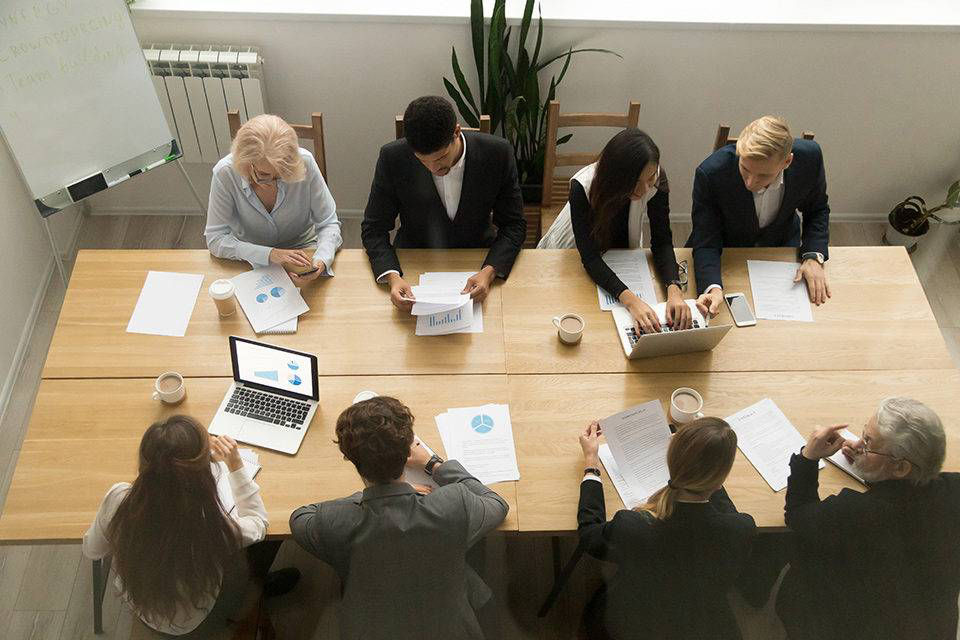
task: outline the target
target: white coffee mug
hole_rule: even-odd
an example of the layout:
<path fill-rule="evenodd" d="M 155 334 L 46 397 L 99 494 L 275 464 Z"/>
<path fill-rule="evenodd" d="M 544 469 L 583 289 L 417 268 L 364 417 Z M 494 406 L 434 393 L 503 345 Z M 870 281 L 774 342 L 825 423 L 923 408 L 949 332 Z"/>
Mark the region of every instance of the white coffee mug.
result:
<path fill-rule="evenodd" d="M 228 317 L 234 314 L 236 310 L 235 286 L 231 280 L 227 279 L 219 279 L 211 283 L 208 291 L 210 296 L 215 302 L 220 317 Z"/>
<path fill-rule="evenodd" d="M 581 316 L 571 313 L 567 313 L 553 318 L 552 321 L 558 332 L 558 336 L 561 341 L 568 344 L 576 344 L 581 340 L 585 326 L 585 322 Z"/>
<path fill-rule="evenodd" d="M 369 390 L 363 390 L 356 394 L 351 404 L 356 404 L 363 401 L 371 399 L 378 396 L 379 394 L 373 391 Z"/>
<path fill-rule="evenodd" d="M 168 404 L 174 404 L 179 402 L 185 397 L 185 388 L 183 376 L 176 372 L 170 371 L 162 374 L 156 379 L 152 396 L 154 400 L 159 400 Z"/>
<path fill-rule="evenodd" d="M 703 404 L 703 399 L 700 393 L 693 389 L 684 387 L 676 389 L 671 395 L 670 410 L 670 414 L 675 424 L 685 424 L 705 416 L 701 411 Z M 686 398 L 692 399 L 692 402 Z M 678 402 L 678 395 L 680 398 Z"/>

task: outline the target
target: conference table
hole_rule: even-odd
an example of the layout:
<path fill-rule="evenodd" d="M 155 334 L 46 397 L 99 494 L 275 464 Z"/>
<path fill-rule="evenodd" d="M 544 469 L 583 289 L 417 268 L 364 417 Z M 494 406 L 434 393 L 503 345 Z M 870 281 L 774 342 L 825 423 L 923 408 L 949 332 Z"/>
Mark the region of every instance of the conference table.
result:
<path fill-rule="evenodd" d="M 953 365 L 909 257 L 902 247 L 835 247 L 827 266 L 833 297 L 823 306 L 812 308 L 814 323 L 760 320 L 755 327 L 733 328 L 712 352 L 627 361 L 608 312 L 599 310 L 596 287 L 584 273 L 576 250 L 524 250 L 506 281 L 496 283 L 484 304 L 483 333 L 416 337 L 414 318 L 391 307 L 387 287 L 376 285 L 365 255 L 359 250 L 341 250 L 334 264 L 335 277 L 319 279 L 302 290 L 310 311 L 301 317 L 296 334 L 263 336 L 263 341 L 318 354 L 320 407 L 297 455 L 258 449 L 263 470 L 257 476 L 268 511 L 271 536 L 289 536 L 288 515 L 300 505 L 348 495 L 363 488 L 358 475 L 333 444 L 336 417 L 361 389 L 396 396 L 412 408 L 417 434 L 444 455 L 433 417 L 453 407 L 509 403 L 521 480 L 492 485 L 511 505 L 500 531 L 517 534 L 566 534 L 574 532 L 582 461 L 577 435 L 588 422 L 656 398 L 666 407 L 675 387 L 692 386 L 704 396 L 707 415 L 727 416 L 764 398 L 772 398 L 804 436 L 817 424 L 848 422 L 855 433 L 884 396 L 907 395 L 923 400 L 942 416 L 948 434 L 946 470 L 960 470 L 960 374 Z M 137 445 L 146 426 L 173 413 L 185 413 L 210 421 L 231 379 L 228 335 L 256 337 L 242 313 L 221 320 L 205 290 L 214 279 L 243 273 L 248 265 L 211 257 L 206 251 L 81 251 L 77 258 L 0 521 L 0 543 L 78 542 L 94 516 L 103 495 L 113 483 L 135 478 Z M 204 280 L 185 337 L 171 337 L 126 333 L 126 327 L 149 270 L 204 274 Z M 725 486 L 735 504 L 768 530 L 782 529 L 784 492 L 774 493 L 740 451 Z M 474 271 L 482 264 L 484 250 L 399 251 L 408 283 L 429 271 Z M 746 263 L 748 259 L 795 261 L 794 249 L 736 249 L 723 252 L 724 289 L 743 292 L 754 309 Z M 187 394 L 181 405 L 167 406 L 151 399 L 154 377 L 170 369 L 185 375 Z M 551 318 L 566 311 L 581 314 L 587 325 L 580 345 L 560 344 Z M 820 474 L 821 496 L 862 485 L 829 464 Z M 623 505 L 611 482 L 604 476 L 608 516 Z M 690 250 L 677 249 L 677 259 L 688 263 L 690 298 L 697 290 Z M 725 307 L 712 323 L 732 322 Z"/>

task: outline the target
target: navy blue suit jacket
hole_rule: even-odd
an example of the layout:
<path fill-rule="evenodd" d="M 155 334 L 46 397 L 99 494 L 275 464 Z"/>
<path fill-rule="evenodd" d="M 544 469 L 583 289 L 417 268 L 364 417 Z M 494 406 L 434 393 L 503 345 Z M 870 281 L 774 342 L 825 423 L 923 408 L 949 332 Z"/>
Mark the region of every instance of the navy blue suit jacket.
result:
<path fill-rule="evenodd" d="M 799 247 L 799 253 L 818 252 L 828 259 L 829 229 L 829 209 L 822 152 L 818 144 L 812 140 L 795 139 L 793 147 L 793 162 L 784 172 L 784 193 L 780 210 L 772 222 L 763 229 L 759 228 L 753 195 L 745 186 L 739 171 L 739 163 L 734 144 L 724 146 L 705 159 L 696 170 L 693 189 L 692 221 L 693 228 L 685 246 L 692 248 L 698 293 L 714 283 L 722 286 L 721 257 L 723 247 L 767 247 L 780 246 Z M 803 214 L 802 223 L 797 211 Z"/>

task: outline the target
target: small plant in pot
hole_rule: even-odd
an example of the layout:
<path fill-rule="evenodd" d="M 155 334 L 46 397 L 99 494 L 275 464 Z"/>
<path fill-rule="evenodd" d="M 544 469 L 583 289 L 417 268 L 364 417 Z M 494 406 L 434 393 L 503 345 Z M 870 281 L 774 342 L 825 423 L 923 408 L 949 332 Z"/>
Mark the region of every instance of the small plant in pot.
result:
<path fill-rule="evenodd" d="M 960 179 L 949 186 L 945 201 L 938 205 L 928 208 L 924 199 L 919 196 L 911 196 L 896 205 L 888 216 L 888 226 L 885 231 L 882 239 L 884 244 L 900 246 L 905 246 L 909 252 L 914 252 L 921 238 L 930 230 L 931 220 L 944 224 L 960 224 L 960 220 L 946 220 L 936 213 L 946 209 L 955 210 L 960 202 Z"/>

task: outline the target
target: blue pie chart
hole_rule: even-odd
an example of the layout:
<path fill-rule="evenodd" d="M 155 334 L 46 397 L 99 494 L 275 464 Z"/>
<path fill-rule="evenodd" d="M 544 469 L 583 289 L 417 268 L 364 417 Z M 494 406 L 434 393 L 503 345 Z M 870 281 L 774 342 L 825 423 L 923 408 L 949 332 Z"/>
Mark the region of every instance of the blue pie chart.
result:
<path fill-rule="evenodd" d="M 276 298 L 280 298 L 283 294 L 284 293 L 284 289 L 280 287 L 275 287 L 270 290 L 270 295 L 271 295 Z"/>
<path fill-rule="evenodd" d="M 299 364 L 295 361 L 292 360 L 287 363 L 288 368 L 295 371 L 299 369 Z"/>
<path fill-rule="evenodd" d="M 258 303 L 263 303 L 267 301 L 268 297 L 265 293 L 260 293 L 255 298 Z"/>
<path fill-rule="evenodd" d="M 301 378 L 297 375 L 292 373 L 289 379 L 290 384 L 295 386 L 299 386 L 302 382 Z"/>
<path fill-rule="evenodd" d="M 484 414 L 480 414 L 472 418 L 471 423 L 471 427 L 478 433 L 482 434 L 490 432 L 494 426 L 494 420 L 488 415 Z"/>

